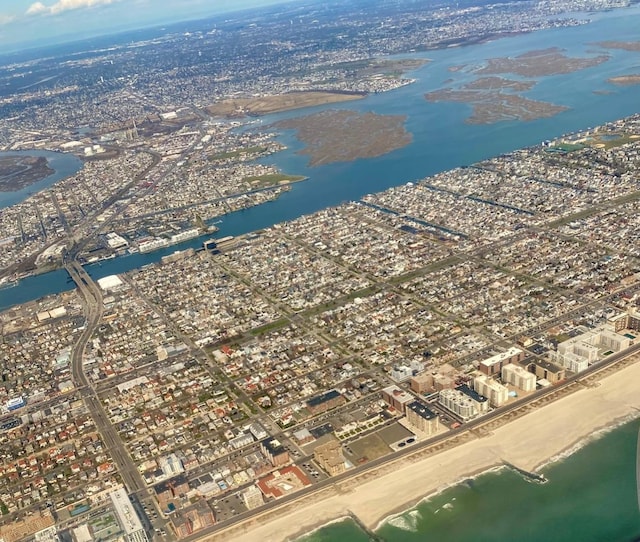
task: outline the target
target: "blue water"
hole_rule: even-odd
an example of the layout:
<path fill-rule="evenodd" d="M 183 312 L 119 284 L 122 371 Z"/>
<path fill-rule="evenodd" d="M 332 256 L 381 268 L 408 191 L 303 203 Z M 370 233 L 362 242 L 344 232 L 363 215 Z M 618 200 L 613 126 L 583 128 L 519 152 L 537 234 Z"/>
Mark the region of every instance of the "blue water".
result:
<path fill-rule="evenodd" d="M 542 484 L 526 481 L 520 474 L 507 470 L 485 474 L 444 491 L 385 523 L 376 533 L 387 542 L 501 542 L 508 541 L 531 542 L 631 542 L 640 538 L 640 517 L 636 487 L 636 445 L 640 420 L 634 420 L 593 441 L 568 458 L 542 469 L 549 482 Z M 337 542 L 369 539 L 351 520 L 322 528 L 311 535 L 302 538 L 299 542 Z"/>
<path fill-rule="evenodd" d="M 27 151 L 16 151 L 0 152 L 0 157 L 23 155 L 42 157 L 46 157 L 49 168 L 53 169 L 54 173 L 37 182 L 30 185 L 21 190 L 9 192 L 0 192 L 0 209 L 11 206 L 23 201 L 30 195 L 43 190 L 51 186 L 55 183 L 76 173 L 83 167 L 83 162 L 73 154 L 40 150 L 31 150 Z"/>
<path fill-rule="evenodd" d="M 430 63 L 410 74 L 418 82 L 394 91 L 370 96 L 362 100 L 268 116 L 263 119 L 263 127 L 284 118 L 306 114 L 328 108 L 354 110 L 407 116 L 406 126 L 414 141 L 408 146 L 380 157 L 326 165 L 312 168 L 308 167 L 308 157 L 296 153 L 303 147 L 291 131 L 282 132 L 280 139 L 289 149 L 262 161 L 279 166 L 284 172 L 307 175 L 308 181 L 293 184 L 291 190 L 275 201 L 224 216 L 217 236 L 244 234 L 345 202 L 359 199 L 365 194 L 376 192 L 449 169 L 524 147 L 571 132 L 577 131 L 633 114 L 640 111 L 639 87 L 616 87 L 606 82 L 609 76 L 640 72 L 640 53 L 611 49 L 609 62 L 575 73 L 541 78 L 536 86 L 524 95 L 531 98 L 566 106 L 570 109 L 554 117 L 527 122 L 509 121 L 488 125 L 471 125 L 466 123 L 471 107 L 460 103 L 428 103 L 423 94 L 443 87 L 449 78 L 456 87 L 473 78 L 472 70 L 489 58 L 511 56 L 537 49 L 560 47 L 572 56 L 593 56 L 606 52 L 592 44 L 604 40 L 637 40 L 640 26 L 640 6 L 596 15 L 594 23 L 577 27 L 550 30 L 498 40 L 489 43 L 409 55 L 431 59 Z M 0 309 L 50 293 L 55 293 L 70 288 L 63 273 L 25 280 L 17 287 L 0 291 Z M 94 278 L 125 272 L 159 260 L 161 256 L 179 249 L 201 246 L 202 238 L 150 254 L 127 256 L 87 267 Z M 447 68 L 467 64 L 467 69 L 452 73 Z M 594 93 L 603 90 L 611 93 L 603 95 Z"/>

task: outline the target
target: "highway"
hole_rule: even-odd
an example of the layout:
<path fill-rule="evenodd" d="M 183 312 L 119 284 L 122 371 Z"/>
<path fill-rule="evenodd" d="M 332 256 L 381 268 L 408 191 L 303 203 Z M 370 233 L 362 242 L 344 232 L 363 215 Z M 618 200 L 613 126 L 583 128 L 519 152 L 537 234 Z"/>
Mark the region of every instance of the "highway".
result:
<path fill-rule="evenodd" d="M 84 372 L 83 363 L 83 357 L 86 346 L 100 322 L 103 312 L 103 303 L 102 294 L 98 286 L 85 271 L 80 264 L 74 261 L 66 261 L 65 268 L 76 284 L 83 299 L 86 316 L 86 323 L 83 331 L 73 347 L 71 358 L 72 375 L 76 386 L 83 389 L 85 404 L 103 438 L 105 446 L 109 451 L 127 489 L 130 494 L 146 489 L 146 485 L 129 455 L 117 431 L 110 421 L 91 383 Z"/>

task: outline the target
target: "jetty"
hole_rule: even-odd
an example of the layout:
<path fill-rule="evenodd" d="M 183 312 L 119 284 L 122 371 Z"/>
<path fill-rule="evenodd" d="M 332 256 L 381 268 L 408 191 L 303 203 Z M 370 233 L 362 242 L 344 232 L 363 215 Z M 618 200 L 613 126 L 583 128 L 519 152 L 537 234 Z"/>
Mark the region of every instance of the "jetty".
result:
<path fill-rule="evenodd" d="M 517 466 L 509 462 L 502 460 L 502 464 L 520 474 L 527 479 L 534 481 L 538 483 L 546 483 L 547 481 L 546 477 L 542 474 L 528 471 Z"/>
<path fill-rule="evenodd" d="M 351 520 L 354 521 L 361 530 L 366 533 L 369 538 L 370 542 L 386 542 L 384 538 L 377 534 L 369 528 L 362 522 L 358 516 L 351 511 L 348 511 L 348 515 Z"/>

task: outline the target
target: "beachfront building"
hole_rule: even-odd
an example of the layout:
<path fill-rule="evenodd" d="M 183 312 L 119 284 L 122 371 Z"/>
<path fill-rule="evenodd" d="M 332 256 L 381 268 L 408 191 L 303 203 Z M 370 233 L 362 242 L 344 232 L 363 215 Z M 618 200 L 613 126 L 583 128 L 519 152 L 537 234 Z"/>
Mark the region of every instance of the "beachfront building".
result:
<path fill-rule="evenodd" d="M 591 332 L 587 332 L 571 338 L 558 344 L 557 351 L 550 354 L 552 360 L 568 369 L 564 359 L 570 355 L 576 358 L 581 358 L 585 360 L 587 365 L 597 360 L 599 351 L 598 346 L 598 339 L 597 334 Z"/>
<path fill-rule="evenodd" d="M 525 357 L 524 351 L 516 347 L 511 347 L 506 351 L 495 355 L 481 361 L 480 362 L 478 368 L 483 374 L 491 376 L 500 374 L 503 367 L 510 363 L 515 363 L 523 360 Z"/>
<path fill-rule="evenodd" d="M 470 389 L 466 384 L 453 389 L 446 389 L 441 391 L 439 397 L 439 403 L 448 410 L 460 418 L 465 421 L 471 419 L 488 410 L 488 402 L 487 398 Z"/>
<path fill-rule="evenodd" d="M 628 336 L 617 333 L 613 325 L 607 324 L 568 339 L 558 344 L 557 351 L 550 353 L 550 360 L 562 366 L 573 373 L 584 371 L 591 364 L 599 360 L 603 355 L 624 350 L 630 347 L 632 339 Z"/>
<path fill-rule="evenodd" d="M 183 538 L 213 526 L 216 522 L 213 512 L 206 502 L 203 500 L 194 505 L 175 513 L 171 518 L 171 522 L 178 538 Z"/>
<path fill-rule="evenodd" d="M 253 485 L 248 488 L 242 493 L 242 498 L 245 505 L 248 510 L 252 510 L 261 506 L 264 504 L 264 500 L 263 495 L 259 488 L 255 485 Z"/>
<path fill-rule="evenodd" d="M 319 466 L 331 476 L 335 476 L 345 471 L 345 460 L 340 442 L 331 434 L 327 434 L 319 439 L 319 443 L 314 450 L 314 459 Z"/>
<path fill-rule="evenodd" d="M 502 368 L 501 377 L 503 382 L 511 385 L 525 392 L 535 391 L 536 387 L 536 376 L 519 365 L 511 364 L 507 364 Z"/>
<path fill-rule="evenodd" d="M 565 368 L 551 362 L 543 360 L 537 360 L 528 366 L 528 370 L 533 373 L 534 373 L 537 379 L 540 384 L 555 384 L 565 379 Z"/>
<path fill-rule="evenodd" d="M 259 488 L 267 499 L 277 499 L 290 494 L 311 485 L 311 481 L 307 477 L 297 466 L 289 466 L 278 470 L 260 479 L 257 484 Z"/>
<path fill-rule="evenodd" d="M 563 355 L 558 355 L 554 356 L 552 352 L 549 358 L 556 361 L 569 371 L 573 373 L 578 373 L 587 369 L 589 365 L 589 359 L 573 352 L 568 352 Z"/>
<path fill-rule="evenodd" d="M 406 414 L 407 420 L 411 426 L 417 429 L 428 436 L 435 434 L 439 428 L 439 416 L 429 409 L 426 404 L 420 401 L 414 401 L 406 406 Z"/>
<path fill-rule="evenodd" d="M 600 348 L 607 351 L 618 352 L 625 350 L 631 346 L 633 340 L 629 336 L 616 333 L 613 329 L 606 326 L 598 327 L 598 340 Z"/>
<path fill-rule="evenodd" d="M 123 487 L 114 491 L 109 494 L 113 508 L 116 514 L 117 520 L 124 535 L 124 542 L 149 542 L 146 533 L 134 508 L 132 503 Z"/>
<path fill-rule="evenodd" d="M 460 391 L 467 396 L 476 403 L 476 407 L 479 414 L 486 413 L 489 408 L 489 402 L 487 397 L 480 394 L 465 384 L 463 384 L 454 389 Z"/>
<path fill-rule="evenodd" d="M 391 385 L 383 389 L 381 393 L 384 401 L 398 412 L 404 414 L 405 410 L 405 406 L 417 398 L 413 395 L 395 385 Z"/>
<path fill-rule="evenodd" d="M 507 387 L 497 382 L 497 381 L 486 375 L 483 374 L 476 377 L 473 382 L 473 387 L 476 392 L 482 396 L 487 397 L 491 406 L 495 407 L 499 407 L 506 403 L 509 396 L 509 392 Z"/>

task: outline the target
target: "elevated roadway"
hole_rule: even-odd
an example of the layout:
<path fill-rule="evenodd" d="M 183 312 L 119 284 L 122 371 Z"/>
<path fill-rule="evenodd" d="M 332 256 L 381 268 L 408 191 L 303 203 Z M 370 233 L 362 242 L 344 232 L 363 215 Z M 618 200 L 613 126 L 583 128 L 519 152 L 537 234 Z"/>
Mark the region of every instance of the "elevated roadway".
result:
<path fill-rule="evenodd" d="M 99 431 L 103 438 L 104 444 L 109 451 L 127 489 L 130 494 L 146 489 L 146 486 L 117 431 L 110 421 L 100 401 L 94 388 L 84 372 L 83 359 L 86 346 L 100 322 L 103 312 L 103 299 L 101 290 L 80 264 L 75 261 L 66 261 L 65 268 L 76 284 L 83 300 L 86 317 L 86 324 L 80 336 L 73 347 L 71 358 L 72 377 L 77 387 L 82 388 L 85 404 Z"/>

